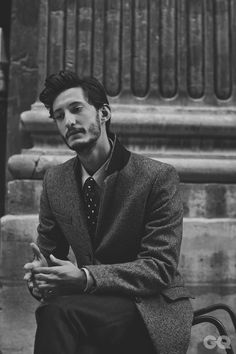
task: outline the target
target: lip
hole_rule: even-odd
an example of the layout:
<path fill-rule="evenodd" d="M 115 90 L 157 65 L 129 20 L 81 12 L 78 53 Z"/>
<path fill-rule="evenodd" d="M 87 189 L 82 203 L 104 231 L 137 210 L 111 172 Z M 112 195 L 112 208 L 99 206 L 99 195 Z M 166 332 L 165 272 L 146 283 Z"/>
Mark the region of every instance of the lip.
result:
<path fill-rule="evenodd" d="M 84 129 L 80 128 L 82 129 L 76 129 L 68 131 L 68 133 L 66 135 L 67 139 L 68 138 L 72 136 L 80 133 L 84 133 Z"/>

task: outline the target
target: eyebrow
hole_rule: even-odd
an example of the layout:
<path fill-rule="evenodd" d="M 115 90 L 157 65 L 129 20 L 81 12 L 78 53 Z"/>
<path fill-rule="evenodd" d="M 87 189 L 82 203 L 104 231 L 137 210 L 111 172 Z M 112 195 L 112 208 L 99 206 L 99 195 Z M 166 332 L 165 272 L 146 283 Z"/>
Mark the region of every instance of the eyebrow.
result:
<path fill-rule="evenodd" d="M 82 105 L 83 107 L 84 103 L 79 101 L 78 101 L 75 101 L 71 102 L 68 106 L 68 108 L 70 108 L 76 105 Z M 60 111 L 63 109 L 59 107 L 59 108 L 54 111 L 53 112 L 54 115 L 55 113 Z"/>

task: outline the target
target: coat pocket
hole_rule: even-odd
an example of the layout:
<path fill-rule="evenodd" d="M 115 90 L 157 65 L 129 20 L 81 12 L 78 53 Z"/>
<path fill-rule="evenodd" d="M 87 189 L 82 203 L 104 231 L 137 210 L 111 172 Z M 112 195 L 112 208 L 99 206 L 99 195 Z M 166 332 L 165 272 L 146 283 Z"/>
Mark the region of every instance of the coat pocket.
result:
<path fill-rule="evenodd" d="M 169 301 L 176 301 L 181 299 L 185 299 L 194 298 L 184 286 L 179 286 L 177 287 L 172 287 L 166 288 L 161 291 L 161 294 Z"/>

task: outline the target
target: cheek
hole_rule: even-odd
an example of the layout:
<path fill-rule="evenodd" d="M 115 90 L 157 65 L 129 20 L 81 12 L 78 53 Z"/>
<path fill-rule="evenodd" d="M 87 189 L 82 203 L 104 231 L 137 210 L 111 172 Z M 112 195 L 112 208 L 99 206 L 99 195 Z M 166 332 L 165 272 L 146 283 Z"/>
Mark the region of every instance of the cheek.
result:
<path fill-rule="evenodd" d="M 95 134 L 99 133 L 101 130 L 101 126 L 99 121 L 95 121 L 97 122 L 92 123 L 89 128 L 89 132 Z"/>
<path fill-rule="evenodd" d="M 57 127 L 59 131 L 62 135 L 64 135 L 66 131 L 66 128 L 64 124 L 62 123 L 64 122 L 57 122 Z"/>

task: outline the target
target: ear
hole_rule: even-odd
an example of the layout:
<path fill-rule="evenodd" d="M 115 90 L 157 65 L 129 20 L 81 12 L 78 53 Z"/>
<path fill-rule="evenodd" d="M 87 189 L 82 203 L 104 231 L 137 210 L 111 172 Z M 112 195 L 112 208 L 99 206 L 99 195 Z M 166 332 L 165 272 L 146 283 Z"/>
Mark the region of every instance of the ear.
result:
<path fill-rule="evenodd" d="M 101 122 L 105 122 L 109 120 L 111 117 L 111 111 L 109 105 L 105 104 L 99 109 L 99 113 L 101 121 Z"/>

